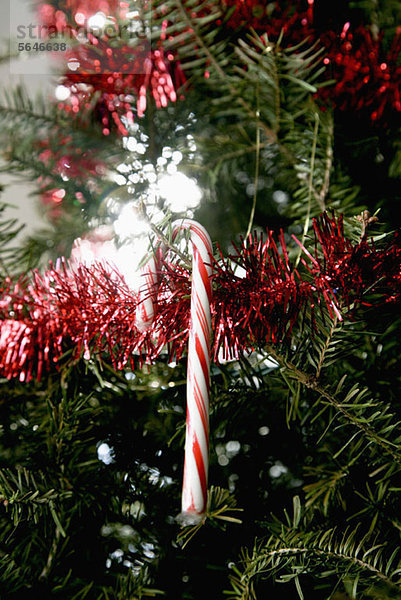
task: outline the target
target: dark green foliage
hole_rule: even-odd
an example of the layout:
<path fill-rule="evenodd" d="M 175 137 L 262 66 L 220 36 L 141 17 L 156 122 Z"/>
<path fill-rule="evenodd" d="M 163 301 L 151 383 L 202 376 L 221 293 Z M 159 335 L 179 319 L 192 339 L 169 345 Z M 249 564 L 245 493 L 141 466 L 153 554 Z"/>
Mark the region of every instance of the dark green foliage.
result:
<path fill-rule="evenodd" d="M 194 600 L 225 597 L 235 600 L 274 598 L 317 600 L 400 599 L 401 476 L 400 323 L 397 307 L 360 308 L 351 314 L 344 306 L 344 320 L 334 322 L 324 310 L 315 309 L 316 327 L 312 332 L 299 322 L 289 340 L 259 348 L 235 361 L 212 366 L 210 488 L 207 520 L 200 527 L 181 530 L 175 516 L 179 513 L 185 427 L 185 365 L 167 366 L 164 355 L 151 369 L 115 372 L 107 359 L 73 360 L 70 353 L 40 382 L 1 381 L 0 399 L 0 599 L 132 600 L 149 597 Z M 121 204 L 146 196 L 149 186 L 144 167 L 162 175 L 172 159 L 159 169 L 157 161 L 166 147 L 184 155 L 179 168 L 198 181 L 205 195 L 196 216 L 224 249 L 250 226 L 259 230 L 269 228 L 294 233 L 314 252 L 311 221 L 324 208 L 345 212 L 345 234 L 356 242 L 363 232 L 356 216 L 365 208 L 378 213 L 381 222 L 367 230 L 378 245 L 399 224 L 400 124 L 397 114 L 387 128 L 374 126 L 361 114 L 319 109 L 314 92 L 323 83 L 321 48 L 304 43 L 289 49 L 284 37 L 276 41 L 239 32 L 223 35 L 215 20 L 225 18 L 220 1 L 158 0 L 153 3 L 153 38 L 159 39 L 161 20 L 169 19 L 170 48 L 180 55 L 188 77 L 181 100 L 157 111 L 150 100 L 144 119 L 138 119 L 129 135 L 141 141 L 142 149 L 127 152 L 126 141 L 116 135 L 103 136 L 94 112 L 74 121 L 41 98 L 34 100 L 21 88 L 2 96 L 0 113 L 4 171 L 45 179 L 47 190 L 61 185 L 68 190 L 62 217 L 17 247 L 18 224 L 10 219 L 0 225 L 0 273 L 5 277 L 69 252 L 74 239 L 100 224 L 110 224 L 109 200 Z M 347 20 L 386 28 L 385 39 L 391 39 L 401 2 L 367 1 L 324 5 L 314 1 L 321 29 Z M 43 140 L 55 153 L 62 138 L 66 155 L 78 149 L 107 163 L 107 173 L 90 186 L 85 175 L 65 181 L 55 169 L 55 161 L 44 162 L 39 156 Z M 297 262 L 300 250 L 288 237 L 290 259 Z M 112 179 L 117 173 L 126 179 L 121 185 Z M 77 191 L 86 202 L 76 203 Z"/>
<path fill-rule="evenodd" d="M 12 244 L 15 238 L 21 231 L 23 227 L 18 225 L 17 219 L 4 219 L 3 214 L 6 207 L 4 204 L 0 204 L 0 272 L 2 277 L 6 276 L 9 272 L 10 268 L 15 267 L 18 261 L 19 250 L 15 248 Z"/>

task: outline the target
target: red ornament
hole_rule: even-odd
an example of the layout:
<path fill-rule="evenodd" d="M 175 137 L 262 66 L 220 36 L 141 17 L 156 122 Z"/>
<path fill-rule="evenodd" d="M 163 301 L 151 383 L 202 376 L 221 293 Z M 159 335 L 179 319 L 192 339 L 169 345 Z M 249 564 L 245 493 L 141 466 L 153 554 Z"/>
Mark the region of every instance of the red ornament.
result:
<path fill-rule="evenodd" d="M 166 22 L 162 27 L 160 42 L 156 44 L 156 48 L 152 47 L 145 33 L 142 37 L 135 32 L 135 44 L 129 43 L 118 35 L 118 31 L 129 31 L 127 18 L 130 2 L 115 0 L 63 0 L 56 11 L 50 4 L 39 4 L 39 15 L 49 35 L 57 31 L 65 34 L 74 42 L 62 56 L 65 63 L 65 73 L 61 83 L 71 91 L 68 99 L 59 103 L 60 109 L 84 119 L 87 112 L 93 113 L 101 122 L 103 133 L 108 136 L 114 126 L 121 135 L 128 135 L 129 125 L 133 123 L 134 115 L 143 118 L 150 95 L 158 108 L 166 107 L 169 102 L 175 102 L 177 97 L 176 89 L 186 81 L 179 63 L 170 50 L 166 58 L 161 42 L 165 37 Z M 98 13 L 102 14 L 107 25 L 104 30 L 89 19 Z M 143 23 L 138 18 L 138 24 Z"/>

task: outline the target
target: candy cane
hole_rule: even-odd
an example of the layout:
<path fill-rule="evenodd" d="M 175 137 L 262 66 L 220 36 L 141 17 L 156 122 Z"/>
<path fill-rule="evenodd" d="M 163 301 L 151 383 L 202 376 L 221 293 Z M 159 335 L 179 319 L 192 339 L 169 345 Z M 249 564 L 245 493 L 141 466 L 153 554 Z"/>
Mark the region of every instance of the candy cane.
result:
<path fill-rule="evenodd" d="M 211 281 L 212 245 L 209 235 L 203 227 L 193 220 L 186 219 L 173 223 L 173 240 L 181 229 L 189 229 L 193 249 L 190 326 L 188 348 L 187 385 L 187 408 L 185 454 L 182 497 L 182 510 L 179 519 L 183 525 L 193 524 L 202 520 L 206 508 L 209 452 L 209 395 L 211 316 L 210 306 L 212 297 Z M 155 259 L 151 258 L 143 269 L 145 281 L 139 293 L 143 298 L 137 309 L 137 326 L 142 332 L 150 327 L 154 316 L 155 287 L 157 283 L 157 271 Z"/>
<path fill-rule="evenodd" d="M 209 389 L 210 367 L 211 311 L 212 290 L 211 285 L 212 244 L 209 235 L 203 227 L 193 220 L 186 219 L 173 224 L 173 237 L 175 237 L 180 229 L 189 229 L 193 249 L 190 324 L 188 348 L 187 379 L 187 409 L 185 455 L 183 482 L 181 524 L 190 525 L 201 521 L 206 510 L 209 452 Z"/>
<path fill-rule="evenodd" d="M 136 320 L 135 324 L 139 331 L 143 332 L 150 328 L 154 319 L 155 309 L 154 305 L 157 293 L 158 273 L 158 261 L 152 255 L 141 270 L 143 276 L 144 282 L 140 287 L 138 293 L 141 300 L 138 305 L 136 311 Z"/>

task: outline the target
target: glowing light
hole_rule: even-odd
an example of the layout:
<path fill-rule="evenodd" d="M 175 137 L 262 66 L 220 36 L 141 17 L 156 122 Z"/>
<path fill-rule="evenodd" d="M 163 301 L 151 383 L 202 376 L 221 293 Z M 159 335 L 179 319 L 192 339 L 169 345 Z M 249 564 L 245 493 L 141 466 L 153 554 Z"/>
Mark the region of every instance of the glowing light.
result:
<path fill-rule="evenodd" d="M 288 473 L 288 468 L 280 463 L 281 462 L 278 462 L 270 468 L 269 473 L 272 478 L 277 478 L 284 474 Z"/>
<path fill-rule="evenodd" d="M 63 85 L 58 85 L 55 90 L 55 94 L 56 98 L 60 101 L 64 101 L 68 99 L 71 93 L 70 89 Z"/>
<path fill-rule="evenodd" d="M 149 234 L 151 230 L 148 222 L 141 218 L 138 209 L 134 203 L 129 203 L 124 205 L 117 220 L 114 223 L 114 229 L 121 242 L 123 242 L 122 246 L 118 248 L 114 261 L 115 265 L 123 276 L 127 284 L 131 289 L 138 290 L 143 283 L 143 274 L 141 270 L 141 264 L 145 255 L 149 252 Z M 164 216 L 162 212 L 155 207 L 149 215 L 153 223 L 158 223 Z"/>
<path fill-rule="evenodd" d="M 101 12 L 99 12 L 89 18 L 88 21 L 88 25 L 90 29 L 98 30 L 102 30 L 106 23 L 106 16 Z"/>
<path fill-rule="evenodd" d="M 75 15 L 75 20 L 78 25 L 83 25 L 85 22 L 85 16 L 83 13 L 79 12 L 78 11 Z"/>
<path fill-rule="evenodd" d="M 133 203 L 129 203 L 124 205 L 118 218 L 114 224 L 114 228 L 117 235 L 122 239 L 129 239 L 134 237 L 147 235 L 150 231 L 149 224 L 139 217 L 138 212 Z"/>
<path fill-rule="evenodd" d="M 343 29 L 340 35 L 340 36 L 343 40 L 346 36 L 348 29 L 349 31 L 350 26 L 350 22 L 346 22 L 343 27 Z"/>
<path fill-rule="evenodd" d="M 63 189 L 58 189 L 54 191 L 52 195 L 53 202 L 58 203 L 62 202 L 62 201 L 66 194 L 66 191 Z"/>
<path fill-rule="evenodd" d="M 127 183 L 126 179 L 123 175 L 119 174 L 113 174 L 113 178 L 117 185 L 122 186 L 126 184 Z"/>
<path fill-rule="evenodd" d="M 137 146 L 137 140 L 133 137 L 128 137 L 125 145 L 126 145 L 127 150 L 131 152 L 134 152 Z"/>
<path fill-rule="evenodd" d="M 97 451 L 98 459 L 107 465 L 113 462 L 112 451 L 112 450 L 107 443 L 102 443 L 97 449 Z"/>
<path fill-rule="evenodd" d="M 68 61 L 68 67 L 71 71 L 75 71 L 80 67 L 80 63 L 77 59 L 73 58 Z"/>
<path fill-rule="evenodd" d="M 185 212 L 189 209 L 196 208 L 200 203 L 202 195 L 201 191 L 196 182 L 182 173 L 178 172 L 170 175 L 165 175 L 158 181 L 158 187 L 160 196 L 165 199 L 165 204 L 172 212 L 177 213 Z"/>

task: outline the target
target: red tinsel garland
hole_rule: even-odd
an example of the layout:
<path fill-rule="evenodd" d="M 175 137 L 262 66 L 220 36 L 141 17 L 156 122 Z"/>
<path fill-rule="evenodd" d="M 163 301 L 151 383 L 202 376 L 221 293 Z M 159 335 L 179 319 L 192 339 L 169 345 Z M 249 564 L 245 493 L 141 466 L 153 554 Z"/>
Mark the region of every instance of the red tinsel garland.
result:
<path fill-rule="evenodd" d="M 163 24 L 159 42 L 151 45 L 146 35 L 142 37 L 138 34 L 135 45 L 120 38 L 118 33 L 130 31 L 130 22 L 126 19 L 130 3 L 116 0 L 63 0 L 57 9 L 50 4 L 39 3 L 38 10 L 39 16 L 49 35 L 53 35 L 56 31 L 65 35 L 72 41 L 64 55 L 65 71 L 60 83 L 71 91 L 68 99 L 59 103 L 59 108 L 73 115 L 93 110 L 100 119 L 104 135 L 108 135 L 113 127 L 122 135 L 127 135 L 129 126 L 133 123 L 135 108 L 138 117 L 142 117 L 146 109 L 148 92 L 152 97 L 157 108 L 166 107 L 169 102 L 175 102 L 177 95 L 175 90 L 185 82 L 185 75 L 171 51 L 166 56 L 162 44 L 165 37 Z M 99 13 L 110 26 L 109 33 L 91 28 L 90 19 Z"/>
<path fill-rule="evenodd" d="M 141 332 L 135 326 L 135 311 L 141 299 L 128 287 L 122 276 L 112 269 L 100 264 L 90 267 L 81 266 L 72 271 L 63 263 L 41 275 L 36 271 L 31 281 L 5 282 L 0 299 L 0 371 L 4 376 L 30 380 L 34 374 L 38 377 L 60 359 L 64 351 L 71 346 L 88 358 L 91 352 L 107 353 L 116 368 L 154 361 L 167 345 L 170 358 L 179 359 L 185 351 L 190 317 L 190 273 L 171 259 L 166 259 L 160 274 L 155 320 L 149 332 Z M 254 234 L 236 250 L 236 254 L 213 263 L 213 300 L 212 309 L 214 338 L 211 350 L 216 361 L 221 350 L 224 357 L 236 357 L 245 351 L 268 343 L 281 341 L 290 335 L 297 322 L 313 331 L 316 311 L 327 307 L 332 319 L 336 314 L 341 319 L 340 309 L 355 303 L 372 305 L 399 301 L 401 297 L 401 241 L 398 235 L 383 249 L 378 249 L 365 238 L 353 245 L 344 235 L 341 217 L 337 219 L 326 214 L 314 221 L 315 241 L 314 257 L 305 248 L 305 274 L 301 274 L 290 264 L 284 239 L 280 234 L 280 250 L 269 231 L 265 241 Z M 237 265 L 246 271 L 243 277 L 236 274 Z"/>
<path fill-rule="evenodd" d="M 375 39 L 369 30 L 361 25 L 353 30 L 347 22 L 340 34 L 328 31 L 320 39 L 328 51 L 324 61 L 327 66 L 327 76 L 335 80 L 334 85 L 323 88 L 318 92 L 320 98 L 333 104 L 341 110 L 362 111 L 367 111 L 372 121 L 381 120 L 386 111 L 392 111 L 401 112 L 400 90 L 401 86 L 401 65 L 399 61 L 401 49 L 401 39 L 400 30 L 396 32 L 389 50 L 385 52 L 382 41 L 383 33 Z"/>
<path fill-rule="evenodd" d="M 294 46 L 306 38 L 311 43 L 318 41 L 325 49 L 326 78 L 335 82 L 331 85 L 321 88 L 317 95 L 321 100 L 341 110 L 366 111 L 373 122 L 381 120 L 386 112 L 392 111 L 401 112 L 400 90 L 401 86 L 401 66 L 399 58 L 401 51 L 401 28 L 397 28 L 389 49 L 385 48 L 383 41 L 384 33 L 379 31 L 374 36 L 368 26 L 358 25 L 355 29 L 350 22 L 345 22 L 339 30 L 329 29 L 320 33 L 315 27 L 314 10 L 314 0 L 308 0 L 306 10 L 304 2 L 296 0 L 286 3 L 285 7 L 279 2 L 265 4 L 257 0 L 224 0 L 223 4 L 233 10 L 227 25 L 236 30 L 251 27 L 260 34 L 267 33 L 270 39 L 275 40 L 283 33 L 284 37 L 282 43 L 289 47 Z"/>
<path fill-rule="evenodd" d="M 157 108 L 166 107 L 168 103 L 176 101 L 176 85 L 181 85 L 185 78 L 178 64 L 172 65 L 173 56 L 170 52 L 166 58 L 162 47 L 150 51 L 147 47 L 135 48 L 124 46 L 111 49 L 107 40 L 99 40 L 94 36 L 90 45 L 79 45 L 68 52 L 66 57 L 68 64 L 74 66 L 74 70 L 66 72 L 62 82 L 71 92 L 70 98 L 65 103 L 59 103 L 59 107 L 69 112 L 75 113 L 92 108 L 95 99 L 97 112 L 101 117 L 104 135 L 108 135 L 113 125 L 117 127 L 117 131 L 124 136 L 128 134 L 127 128 L 134 120 L 133 107 L 136 103 L 136 115 L 141 118 L 146 111 L 148 91 L 150 92 Z M 76 71 L 74 65 L 79 65 Z"/>
<path fill-rule="evenodd" d="M 223 0 L 220 4 L 226 14 L 230 15 L 228 19 L 219 19 L 216 24 L 219 28 L 226 27 L 241 36 L 251 28 L 260 34 L 267 33 L 270 39 L 275 40 L 284 32 L 282 43 L 287 47 L 296 46 L 300 41 L 308 39 L 311 44 L 318 41 L 325 49 L 326 78 L 335 82 L 318 90 L 317 98 L 342 110 L 366 112 L 373 122 L 386 120 L 392 112 L 401 112 L 401 65 L 399 59 L 401 48 L 401 35 L 398 29 L 388 50 L 383 43 L 383 32 L 373 34 L 368 26 L 359 25 L 356 29 L 347 21 L 339 30 L 329 29 L 320 33 L 314 24 L 314 0 L 300 1 L 262 3 L 258 0 Z M 186 80 L 180 63 L 170 50 L 165 57 L 163 46 L 165 22 L 156 48 L 149 49 L 146 55 L 131 46 L 123 45 L 110 47 L 110 39 L 87 35 L 89 43 L 75 47 L 67 57 L 67 62 L 73 58 L 79 66 L 77 71 L 66 70 L 63 84 L 72 91 L 70 99 L 59 106 L 76 113 L 97 107 L 105 135 L 115 123 L 120 134 L 126 135 L 128 125 L 133 119 L 136 104 L 138 117 L 143 116 L 148 92 L 152 95 L 158 108 L 175 101 L 178 89 Z M 39 3 L 39 13 L 44 24 L 59 31 L 69 31 L 72 36 L 81 26 L 85 26 L 89 17 L 101 11 L 115 20 L 126 14 L 128 3 L 111 0 L 65 0 L 60 3 L 62 10 L 56 10 L 51 4 Z M 149 65 L 146 69 L 137 69 L 133 63 L 139 60 Z M 207 17 L 210 8 L 206 3 L 202 10 Z"/>

